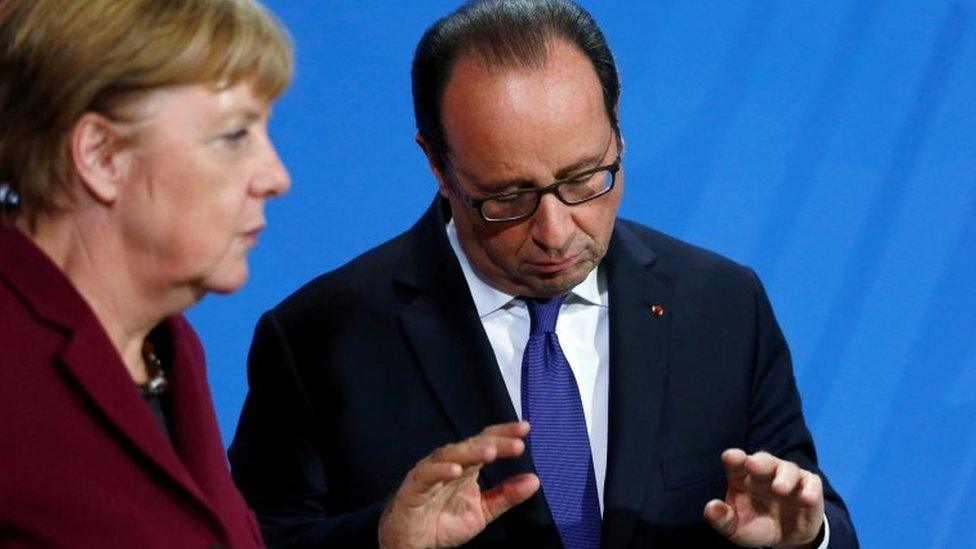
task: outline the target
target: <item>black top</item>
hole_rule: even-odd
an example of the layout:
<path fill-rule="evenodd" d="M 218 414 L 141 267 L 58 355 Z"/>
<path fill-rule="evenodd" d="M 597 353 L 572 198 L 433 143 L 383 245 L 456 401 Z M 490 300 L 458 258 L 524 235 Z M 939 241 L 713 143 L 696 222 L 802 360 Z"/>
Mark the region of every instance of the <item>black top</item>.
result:
<path fill-rule="evenodd" d="M 169 409 L 168 402 L 164 404 L 163 400 L 166 399 L 166 395 L 155 395 L 143 394 L 144 397 L 154 417 L 166 435 L 168 439 L 172 440 L 171 434 L 169 430 L 168 419 L 168 415 Z"/>
<path fill-rule="evenodd" d="M 169 425 L 169 417 L 172 413 L 171 406 L 171 401 L 165 391 L 161 394 L 151 394 L 139 388 L 140 392 L 144 398 L 158 424 L 172 443 L 172 436 Z M 171 373 L 171 367 L 174 359 L 170 334 L 161 327 L 157 327 L 148 334 L 148 338 L 157 357 L 162 365 L 163 374 L 168 378 Z"/>

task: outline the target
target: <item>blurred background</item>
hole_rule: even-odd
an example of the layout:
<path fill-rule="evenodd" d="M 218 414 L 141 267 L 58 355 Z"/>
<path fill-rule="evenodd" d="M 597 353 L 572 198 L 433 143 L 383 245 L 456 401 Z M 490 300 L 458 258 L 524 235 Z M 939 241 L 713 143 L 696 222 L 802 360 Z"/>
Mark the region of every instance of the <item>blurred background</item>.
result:
<path fill-rule="evenodd" d="M 626 142 L 627 189 L 620 214 L 755 267 L 764 282 L 791 347 L 806 415 L 817 442 L 823 468 L 850 505 L 864 547 L 976 547 L 976 317 L 976 0 L 872 1 L 847 0 L 763 1 L 583 1 L 602 26 L 616 55 L 623 84 L 621 120 Z M 189 313 L 205 344 L 221 429 L 229 444 L 246 390 L 246 354 L 257 317 L 304 283 L 407 229 L 434 198 L 435 184 L 415 143 L 409 76 L 413 48 L 425 28 L 458 2 L 265 0 L 294 36 L 298 62 L 295 84 L 276 106 L 271 132 L 295 183 L 290 193 L 269 205 L 269 226 L 251 257 L 252 275 L 246 287 L 234 296 L 208 298 Z"/>

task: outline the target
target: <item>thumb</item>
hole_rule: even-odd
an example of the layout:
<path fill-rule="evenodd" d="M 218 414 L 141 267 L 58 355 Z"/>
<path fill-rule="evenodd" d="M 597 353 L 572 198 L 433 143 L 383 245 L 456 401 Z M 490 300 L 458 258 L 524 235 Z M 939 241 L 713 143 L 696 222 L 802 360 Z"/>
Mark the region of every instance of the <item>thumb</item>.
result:
<path fill-rule="evenodd" d="M 482 500 L 483 511 L 487 522 L 491 522 L 510 509 L 526 500 L 539 490 L 540 482 L 536 474 L 525 473 L 507 479 L 497 486 L 483 493 Z"/>
<path fill-rule="evenodd" d="M 735 510 L 723 501 L 717 499 L 713 499 L 706 504 L 703 511 L 704 518 L 715 529 L 726 537 L 731 537 L 734 533 L 736 529 L 737 523 Z"/>

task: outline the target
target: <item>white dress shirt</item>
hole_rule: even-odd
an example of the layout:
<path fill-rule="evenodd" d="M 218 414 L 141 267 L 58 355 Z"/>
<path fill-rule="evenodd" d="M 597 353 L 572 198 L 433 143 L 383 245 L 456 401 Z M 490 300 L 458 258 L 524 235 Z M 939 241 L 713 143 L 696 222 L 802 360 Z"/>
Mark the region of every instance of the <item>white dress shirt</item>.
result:
<path fill-rule="evenodd" d="M 560 309 L 555 332 L 575 377 L 581 398 L 593 461 L 599 502 L 602 514 L 607 457 L 609 360 L 608 293 L 602 267 L 593 270 L 580 284 L 573 288 Z M 527 307 L 521 299 L 494 288 L 482 280 L 474 271 L 461 247 L 453 220 L 447 224 L 447 235 L 460 264 L 479 316 L 492 348 L 516 414 L 521 418 L 521 380 L 523 352 L 529 338 L 530 321 Z"/>
<path fill-rule="evenodd" d="M 604 268 L 600 266 L 592 271 L 581 283 L 572 289 L 560 309 L 555 332 L 576 380 L 581 398 L 594 466 L 601 516 L 604 509 L 604 485 L 607 463 L 609 371 L 609 298 Z M 518 298 L 494 288 L 481 279 L 473 269 L 460 244 L 453 218 L 446 226 L 447 236 L 460 265 L 478 313 L 494 353 L 516 414 L 521 418 L 521 369 L 523 352 L 529 338 L 530 322 L 527 306 Z M 826 549 L 829 541 L 829 524 L 824 516 L 825 537 L 817 549 Z"/>

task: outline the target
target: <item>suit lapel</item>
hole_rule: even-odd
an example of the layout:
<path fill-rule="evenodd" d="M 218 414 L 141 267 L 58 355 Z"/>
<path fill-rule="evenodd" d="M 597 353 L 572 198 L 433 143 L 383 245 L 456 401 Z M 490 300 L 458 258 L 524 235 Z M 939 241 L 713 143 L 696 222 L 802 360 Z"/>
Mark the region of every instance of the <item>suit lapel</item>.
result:
<path fill-rule="evenodd" d="M 605 505 L 603 539 L 605 547 L 620 547 L 629 545 L 645 496 L 645 490 L 654 462 L 655 443 L 666 385 L 668 342 L 670 323 L 670 308 L 668 292 L 665 286 L 651 274 L 649 267 L 654 261 L 654 254 L 619 220 L 604 262 L 607 270 L 610 302 L 610 331 L 609 432 L 607 469 L 604 500 Z"/>
<path fill-rule="evenodd" d="M 457 261 L 447 241 L 444 216 L 436 200 L 431 208 L 411 231 L 412 239 L 409 250 L 403 255 L 397 271 L 396 282 L 412 289 L 412 295 L 398 314 L 399 323 L 411 349 L 459 437 L 467 438 L 494 423 L 517 420 L 490 346 Z"/>
<path fill-rule="evenodd" d="M 504 387 L 496 387 L 501 382 L 492 356 L 486 353 L 483 331 L 479 333 L 480 324 L 476 325 L 456 308 L 428 296 L 419 296 L 400 312 L 399 322 L 418 362 L 459 438 L 465 438 L 475 435 L 486 426 L 496 423 L 518 420 Z"/>
<path fill-rule="evenodd" d="M 411 243 L 398 268 L 396 283 L 412 288 L 415 293 L 399 313 L 398 320 L 408 344 L 459 439 L 473 436 L 489 425 L 518 420 L 506 389 L 494 355 L 457 260 L 446 237 L 444 204 L 438 198 L 425 215 L 411 231 Z M 498 461 L 482 469 L 482 482 L 492 487 L 511 475 L 535 471 L 528 453 L 518 458 Z M 520 513 L 536 525 L 552 525 L 551 516 L 543 498 L 538 494 L 518 508 Z"/>

